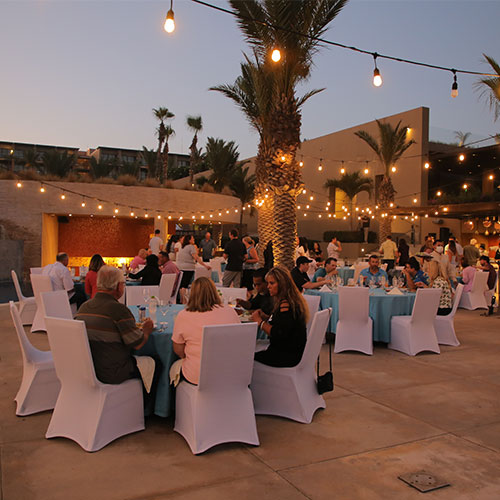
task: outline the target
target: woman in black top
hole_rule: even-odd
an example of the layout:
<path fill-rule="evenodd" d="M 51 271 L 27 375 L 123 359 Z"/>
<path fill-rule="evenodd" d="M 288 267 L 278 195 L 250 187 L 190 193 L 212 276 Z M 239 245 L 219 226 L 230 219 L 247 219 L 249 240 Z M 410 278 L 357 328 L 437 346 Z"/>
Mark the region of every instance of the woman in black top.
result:
<path fill-rule="evenodd" d="M 315 242 L 314 241 L 312 250 L 310 253 L 310 257 L 314 258 L 315 260 L 322 259 L 322 251 L 319 242 Z"/>
<path fill-rule="evenodd" d="M 409 247 L 406 242 L 404 238 L 399 239 L 398 251 L 399 255 L 398 261 L 398 265 L 401 266 L 405 266 L 409 259 Z"/>
<path fill-rule="evenodd" d="M 129 277 L 133 279 L 137 279 L 142 278 L 141 283 L 142 286 L 149 285 L 159 285 L 162 276 L 162 272 L 159 268 L 158 258 L 155 254 L 147 255 L 146 264 L 144 268 L 140 271 L 136 273 L 130 273 Z"/>
<path fill-rule="evenodd" d="M 253 321 L 259 322 L 259 326 L 269 337 L 270 343 L 268 349 L 255 353 L 255 360 L 270 366 L 281 367 L 293 367 L 299 363 L 303 354 L 306 342 L 306 325 L 308 318 L 308 307 L 302 295 L 296 287 L 288 270 L 282 267 L 273 267 L 266 276 L 266 280 L 269 292 L 274 301 L 273 313 L 269 319 L 260 309 L 251 314 Z"/>

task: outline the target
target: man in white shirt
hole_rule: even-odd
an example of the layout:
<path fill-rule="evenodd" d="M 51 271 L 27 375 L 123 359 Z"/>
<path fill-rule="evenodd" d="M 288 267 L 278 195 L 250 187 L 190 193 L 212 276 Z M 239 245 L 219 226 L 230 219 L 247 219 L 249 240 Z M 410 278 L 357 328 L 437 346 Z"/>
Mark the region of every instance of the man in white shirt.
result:
<path fill-rule="evenodd" d="M 159 235 L 160 235 L 160 230 L 156 229 L 158 230 L 155 230 L 154 237 L 152 237 L 149 243 L 149 247 L 152 253 L 158 256 L 160 252 L 163 248 L 163 242 Z"/>
<path fill-rule="evenodd" d="M 333 237 L 331 241 L 327 247 L 327 250 L 328 258 L 333 258 L 337 260 L 338 260 L 340 256 L 340 252 L 342 251 L 341 243 L 338 241 L 336 237 Z"/>
<path fill-rule="evenodd" d="M 388 235 L 385 241 L 381 245 L 379 251 L 382 255 L 382 262 L 387 264 L 386 272 L 388 272 L 395 267 L 394 266 L 395 260 L 397 256 L 397 247 L 395 243 L 392 239 L 392 235 Z"/>

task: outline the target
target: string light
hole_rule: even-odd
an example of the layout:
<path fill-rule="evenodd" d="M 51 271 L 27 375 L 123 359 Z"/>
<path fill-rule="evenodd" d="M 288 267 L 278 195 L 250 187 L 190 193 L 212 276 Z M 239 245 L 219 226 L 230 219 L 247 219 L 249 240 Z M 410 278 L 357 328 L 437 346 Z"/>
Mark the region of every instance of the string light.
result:
<path fill-rule="evenodd" d="M 493 180 L 494 178 L 494 176 L 490 174 L 488 178 L 489 180 Z"/>
<path fill-rule="evenodd" d="M 62 199 L 60 200 L 65 200 L 66 197 L 65 194 L 61 194 L 60 198 Z"/>
<path fill-rule="evenodd" d="M 425 170 L 426 169 L 429 169 L 430 167 L 429 161 L 428 163 L 427 161 L 424 165 Z"/>
<path fill-rule="evenodd" d="M 436 195 L 439 197 L 443 194 L 442 193 L 441 191 L 437 191 Z"/>
<path fill-rule="evenodd" d="M 322 163 L 322 159 L 320 159 L 320 162 L 318 166 L 318 171 L 322 171 L 323 169 Z"/>
<path fill-rule="evenodd" d="M 417 201 L 417 198 L 414 198 L 413 201 L 413 203 L 417 203 L 418 199 Z"/>
<path fill-rule="evenodd" d="M 376 60 L 378 56 L 378 54 L 377 53 L 373 53 L 374 64 L 375 66 L 373 74 L 373 84 L 375 87 L 379 87 L 382 85 L 383 81 L 378 68 L 377 69 L 377 64 Z"/>
<path fill-rule="evenodd" d="M 115 208 L 114 211 L 115 214 L 118 214 L 119 213 L 119 209 L 117 208 Z"/>
<path fill-rule="evenodd" d="M 392 172 L 395 173 L 397 169 L 394 165 L 391 169 Z"/>
<path fill-rule="evenodd" d="M 303 167 L 304 166 L 304 162 L 302 161 L 299 162 L 299 167 Z"/>
<path fill-rule="evenodd" d="M 162 218 L 160 214 L 158 214 L 157 217 L 157 219 L 161 220 L 160 219 Z"/>
<path fill-rule="evenodd" d="M 45 193 L 45 186 L 44 188 L 43 183 L 40 188 L 40 192 L 43 193 Z"/>
<path fill-rule="evenodd" d="M 460 162 L 463 162 L 465 160 L 465 156 L 464 154 L 460 154 L 458 158 Z"/>
<path fill-rule="evenodd" d="M 365 168 L 364 171 L 365 174 L 368 174 L 369 173 L 369 169 L 367 168 Z"/>
<path fill-rule="evenodd" d="M 271 58 L 273 62 L 279 62 L 281 58 L 281 53 L 279 49 L 275 48 L 272 52 L 271 54 Z"/>
<path fill-rule="evenodd" d="M 164 30 L 168 33 L 172 33 L 175 29 L 175 25 L 173 7 L 173 0 L 171 0 L 170 8 L 168 12 L 167 13 L 164 25 Z"/>
<path fill-rule="evenodd" d="M 98 207 L 99 210 L 103 210 L 101 209 L 103 208 L 101 204 L 99 204 Z"/>
<path fill-rule="evenodd" d="M 22 184 L 19 180 L 16 185 L 17 188 L 22 188 Z"/>
<path fill-rule="evenodd" d="M 344 162 L 342 159 L 342 166 L 340 170 L 341 175 L 342 174 L 345 174 Z"/>
<path fill-rule="evenodd" d="M 458 87 L 456 71 L 455 69 L 452 69 L 453 76 L 453 80 L 451 92 L 451 96 L 452 98 L 456 98 L 458 95 Z"/>

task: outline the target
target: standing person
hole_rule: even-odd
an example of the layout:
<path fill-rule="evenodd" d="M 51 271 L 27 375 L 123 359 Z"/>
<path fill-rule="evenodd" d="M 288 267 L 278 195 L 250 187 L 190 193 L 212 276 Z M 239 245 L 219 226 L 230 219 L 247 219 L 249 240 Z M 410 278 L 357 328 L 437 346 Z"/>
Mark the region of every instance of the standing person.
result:
<path fill-rule="evenodd" d="M 450 285 L 450 281 L 445 267 L 441 265 L 436 261 L 429 262 L 428 273 L 430 280 L 430 286 L 433 288 L 441 288 L 441 294 L 437 315 L 448 315 L 451 311 L 453 304 L 453 292 Z"/>
<path fill-rule="evenodd" d="M 214 251 L 217 247 L 216 243 L 211 237 L 211 233 L 207 231 L 204 238 L 200 243 L 200 247 L 202 251 L 202 258 L 204 262 L 209 262 L 211 258 L 213 258 Z"/>
<path fill-rule="evenodd" d="M 425 236 L 424 243 L 421 247 L 420 250 L 420 252 L 426 252 L 426 249 L 430 248 L 433 249 L 434 245 L 434 238 L 433 236 L 429 234 L 430 235 Z"/>
<path fill-rule="evenodd" d="M 286 268 L 275 267 L 265 276 L 269 292 L 274 301 L 274 307 L 272 315 L 268 320 L 258 309 L 252 315 L 252 320 L 258 322 L 261 330 L 269 336 L 270 343 L 268 349 L 255 353 L 255 360 L 266 365 L 277 367 L 292 367 L 297 365 L 301 360 L 306 343 L 306 326 L 309 314 L 308 307 L 302 295 L 294 284 L 290 273 Z"/>
<path fill-rule="evenodd" d="M 474 266 L 476 265 L 478 260 L 481 256 L 478 248 L 477 247 L 477 241 L 474 237 L 470 241 L 469 245 L 464 246 L 464 258 Z"/>
<path fill-rule="evenodd" d="M 155 253 L 147 256 L 146 260 L 146 264 L 144 268 L 140 271 L 136 273 L 129 273 L 129 277 L 133 279 L 141 279 L 141 286 L 151 285 L 149 286 L 159 285 L 161 278 L 162 273 L 159 267 L 159 260 Z"/>
<path fill-rule="evenodd" d="M 195 270 L 195 266 L 197 262 L 204 266 L 207 270 L 211 267 L 204 263 L 202 259 L 198 254 L 197 249 L 194 244 L 194 235 L 185 235 L 182 241 L 182 248 L 178 253 L 176 263 L 179 270 L 183 271 L 182 280 L 180 286 L 181 289 L 187 289 L 193 279 Z"/>
<path fill-rule="evenodd" d="M 371 220 L 369 216 L 365 214 L 361 216 L 361 226 L 363 233 L 363 237 L 364 243 L 368 243 L 368 239 L 370 224 Z"/>
<path fill-rule="evenodd" d="M 258 266 L 259 261 L 257 252 L 255 248 L 255 244 L 252 238 L 246 236 L 242 240 L 246 248 L 246 256 L 245 260 L 243 264 L 243 270 L 241 286 L 245 288 L 249 291 L 253 289 L 253 275 Z"/>
<path fill-rule="evenodd" d="M 297 235 L 296 239 L 295 260 L 300 256 L 304 256 L 309 258 L 309 254 L 307 240 L 306 238 L 300 237 L 300 239 Z"/>
<path fill-rule="evenodd" d="M 263 253 L 264 257 L 264 269 L 267 271 L 274 267 L 273 245 L 272 240 L 269 240 Z"/>
<path fill-rule="evenodd" d="M 160 237 L 160 230 L 156 229 L 154 233 L 154 235 L 151 239 L 149 243 L 149 247 L 151 251 L 151 253 L 157 256 L 158 256 L 160 251 L 163 250 L 163 241 Z"/>
<path fill-rule="evenodd" d="M 175 245 L 179 238 L 177 235 L 172 235 L 169 240 L 168 242 L 165 250 L 168 254 L 170 261 L 175 261 L 176 255 L 175 248 L 174 250 Z"/>
<path fill-rule="evenodd" d="M 456 282 L 456 277 L 457 267 L 462 260 L 459 256 L 456 246 L 455 240 L 450 239 L 447 246 L 446 255 L 448 259 L 448 269 L 451 279 Z"/>
<path fill-rule="evenodd" d="M 387 235 L 386 240 L 380 245 L 379 251 L 382 255 L 382 262 L 387 263 L 387 267 L 386 271 L 388 272 L 393 269 L 395 261 L 398 255 L 397 247 L 393 240 L 391 235 Z"/>
<path fill-rule="evenodd" d="M 246 248 L 238 236 L 238 232 L 236 229 L 232 229 L 229 234 L 230 240 L 226 245 L 224 251 L 224 258 L 228 261 L 223 276 L 223 287 L 230 287 L 232 283 L 236 289 L 240 287 L 244 260 L 246 253 Z"/>
<path fill-rule="evenodd" d="M 409 259 L 409 247 L 404 238 L 399 239 L 398 252 L 398 265 L 401 266 L 405 266 Z"/>
<path fill-rule="evenodd" d="M 89 298 L 93 298 L 97 292 L 97 276 L 99 269 L 105 265 L 105 263 L 101 255 L 96 254 L 92 256 L 89 265 L 89 269 L 85 277 L 85 293 Z"/>
<path fill-rule="evenodd" d="M 447 252 L 450 242 L 452 242 L 453 241 L 455 245 L 458 258 L 458 263 L 460 266 L 461 262 L 462 257 L 463 259 L 464 252 L 463 248 L 457 240 L 455 236 L 451 235 L 450 234 L 448 243 L 445 247 L 445 252 Z"/>
<path fill-rule="evenodd" d="M 329 244 L 328 243 L 327 252 L 328 258 L 332 257 L 336 259 L 337 261 L 340 257 L 340 252 L 342 251 L 342 247 L 340 241 L 339 242 L 335 236 L 334 236 Z"/>
<path fill-rule="evenodd" d="M 482 271 L 488 272 L 488 278 L 487 282 L 488 292 L 485 292 L 485 297 L 487 298 L 488 308 L 488 315 L 492 315 L 495 302 L 495 287 L 497 279 L 497 274 L 495 268 L 491 265 L 489 257 L 485 255 L 482 255 L 479 260 L 480 266 Z"/>

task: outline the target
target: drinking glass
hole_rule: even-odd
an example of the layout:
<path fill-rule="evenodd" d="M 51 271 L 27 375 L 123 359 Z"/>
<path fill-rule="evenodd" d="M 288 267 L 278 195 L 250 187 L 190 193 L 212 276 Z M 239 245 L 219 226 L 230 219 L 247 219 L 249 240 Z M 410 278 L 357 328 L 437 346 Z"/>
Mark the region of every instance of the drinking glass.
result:
<path fill-rule="evenodd" d="M 169 311 L 169 306 L 165 304 L 161 304 L 158 309 L 159 321 L 159 326 L 161 331 L 166 331 L 168 325 L 167 318 Z"/>
<path fill-rule="evenodd" d="M 150 297 L 150 289 L 148 288 L 143 288 L 143 293 L 144 303 L 147 304 Z"/>
<path fill-rule="evenodd" d="M 380 279 L 380 284 L 381 288 L 384 288 L 386 284 L 386 281 L 385 276 L 381 276 Z"/>
<path fill-rule="evenodd" d="M 343 285 L 343 279 L 339 276 L 337 276 L 336 279 L 336 283 L 337 287 L 339 287 Z"/>

